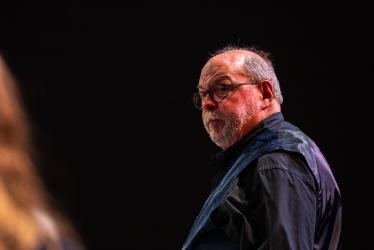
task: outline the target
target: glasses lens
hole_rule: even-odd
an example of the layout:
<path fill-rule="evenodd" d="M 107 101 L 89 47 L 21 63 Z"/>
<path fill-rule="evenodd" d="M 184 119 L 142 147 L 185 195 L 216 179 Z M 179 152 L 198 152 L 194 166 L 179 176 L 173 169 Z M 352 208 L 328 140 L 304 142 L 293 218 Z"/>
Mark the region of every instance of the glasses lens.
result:
<path fill-rule="evenodd" d="M 228 95 L 230 90 L 228 87 L 228 85 L 218 84 L 214 86 L 213 86 L 212 90 L 212 94 L 214 99 L 216 102 L 220 102 L 225 99 Z"/>
<path fill-rule="evenodd" d="M 193 98 L 194 106 L 195 104 L 196 108 L 201 109 L 202 105 L 202 99 L 199 93 L 197 91 L 195 94 L 194 92 Z"/>

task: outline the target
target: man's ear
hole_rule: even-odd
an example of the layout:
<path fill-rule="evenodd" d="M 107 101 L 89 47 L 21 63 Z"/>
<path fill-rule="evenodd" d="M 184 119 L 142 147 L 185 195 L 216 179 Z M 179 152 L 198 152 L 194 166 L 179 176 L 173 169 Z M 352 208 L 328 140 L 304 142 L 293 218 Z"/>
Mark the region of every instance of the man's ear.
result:
<path fill-rule="evenodd" d="M 275 96 L 274 89 L 271 83 L 267 80 L 260 82 L 260 87 L 263 99 L 263 100 L 267 100 L 271 101 Z"/>

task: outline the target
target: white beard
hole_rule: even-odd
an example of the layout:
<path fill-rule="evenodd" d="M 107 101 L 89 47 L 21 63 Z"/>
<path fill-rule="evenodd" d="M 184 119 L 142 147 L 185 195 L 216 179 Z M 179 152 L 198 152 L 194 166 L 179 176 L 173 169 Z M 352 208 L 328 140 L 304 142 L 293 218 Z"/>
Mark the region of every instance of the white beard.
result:
<path fill-rule="evenodd" d="M 204 126 L 208 133 L 212 141 L 218 146 L 222 148 L 227 148 L 237 142 L 240 138 L 240 132 L 247 120 L 252 118 L 252 114 L 251 110 L 247 106 L 243 105 L 238 110 L 238 112 L 234 113 L 230 113 L 226 114 L 217 112 L 209 112 L 203 113 L 203 120 Z M 216 119 L 223 121 L 223 127 L 217 127 L 207 124 L 212 120 Z"/>

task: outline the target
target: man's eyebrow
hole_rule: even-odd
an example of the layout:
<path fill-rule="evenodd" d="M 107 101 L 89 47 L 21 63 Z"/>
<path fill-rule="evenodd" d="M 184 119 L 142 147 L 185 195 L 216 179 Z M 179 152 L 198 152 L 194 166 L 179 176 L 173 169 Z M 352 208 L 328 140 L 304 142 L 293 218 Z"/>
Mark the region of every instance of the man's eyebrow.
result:
<path fill-rule="evenodd" d="M 222 81 L 227 80 L 233 81 L 233 79 L 228 75 L 220 75 L 215 78 L 213 77 L 214 78 L 210 81 L 211 83 L 209 84 L 210 86 L 218 83 Z M 201 88 L 198 84 L 196 88 L 198 89 L 202 89 L 202 86 Z"/>
<path fill-rule="evenodd" d="M 213 83 L 214 81 L 214 83 L 226 80 L 232 80 L 230 76 L 226 75 L 221 75 L 212 80 Z"/>

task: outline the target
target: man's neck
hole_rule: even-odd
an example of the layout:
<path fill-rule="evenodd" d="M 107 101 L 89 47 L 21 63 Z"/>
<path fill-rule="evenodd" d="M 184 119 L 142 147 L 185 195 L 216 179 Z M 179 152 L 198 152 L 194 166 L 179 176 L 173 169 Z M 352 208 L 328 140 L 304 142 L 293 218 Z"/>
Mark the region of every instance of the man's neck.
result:
<path fill-rule="evenodd" d="M 251 117 L 251 121 L 246 124 L 241 131 L 235 141 L 221 147 L 222 150 L 225 150 L 235 144 L 239 141 L 246 135 L 252 131 L 259 123 L 267 118 L 272 115 L 281 111 L 280 105 L 277 102 L 270 106 L 269 107 L 258 112 Z"/>

